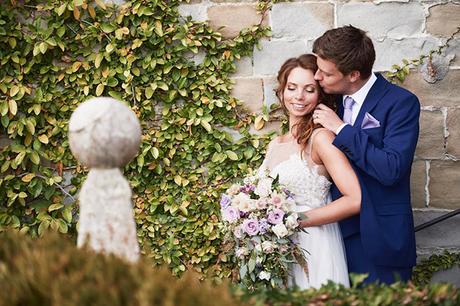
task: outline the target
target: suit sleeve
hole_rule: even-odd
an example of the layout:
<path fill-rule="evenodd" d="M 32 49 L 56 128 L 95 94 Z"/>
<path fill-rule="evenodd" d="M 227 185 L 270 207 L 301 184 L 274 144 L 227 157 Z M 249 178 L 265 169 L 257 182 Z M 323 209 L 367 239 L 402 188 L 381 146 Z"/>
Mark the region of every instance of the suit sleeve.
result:
<path fill-rule="evenodd" d="M 372 142 L 366 132 L 357 127 L 353 127 L 349 125 L 345 126 L 336 137 L 333 143 L 339 149 L 346 154 L 349 159 L 359 168 L 367 174 L 386 186 L 390 186 L 396 184 L 410 169 L 414 155 L 419 133 L 419 125 L 420 105 L 416 96 L 411 94 L 393 104 L 387 115 L 383 133 L 383 145 L 377 146 Z"/>

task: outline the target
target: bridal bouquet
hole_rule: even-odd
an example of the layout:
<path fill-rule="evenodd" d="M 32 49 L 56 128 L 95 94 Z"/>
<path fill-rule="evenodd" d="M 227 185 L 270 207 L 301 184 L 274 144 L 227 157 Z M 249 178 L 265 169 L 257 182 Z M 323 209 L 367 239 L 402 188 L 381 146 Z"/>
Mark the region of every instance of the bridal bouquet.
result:
<path fill-rule="evenodd" d="M 300 248 L 292 239 L 292 235 L 301 230 L 298 224 L 298 216 L 295 209 L 294 195 L 286 188 L 279 184 L 278 177 L 274 179 L 265 174 L 246 177 L 242 184 L 234 184 L 222 195 L 220 203 L 225 236 L 224 241 L 225 245 L 229 246 L 229 250 L 239 270 L 236 274 L 240 283 L 250 289 L 265 287 L 286 287 L 288 278 L 289 264 L 298 262 L 308 273 L 306 262 Z"/>

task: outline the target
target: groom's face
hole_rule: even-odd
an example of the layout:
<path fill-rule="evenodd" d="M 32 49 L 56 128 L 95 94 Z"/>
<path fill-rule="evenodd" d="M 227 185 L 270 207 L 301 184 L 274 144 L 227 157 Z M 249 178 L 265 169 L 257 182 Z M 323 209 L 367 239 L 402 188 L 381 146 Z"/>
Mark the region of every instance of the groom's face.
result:
<path fill-rule="evenodd" d="M 350 83 L 349 77 L 341 73 L 338 69 L 335 63 L 331 61 L 323 59 L 318 56 L 317 59 L 317 63 L 318 69 L 315 74 L 314 78 L 317 80 L 324 91 L 329 94 L 347 94 L 350 89 L 351 81 Z"/>

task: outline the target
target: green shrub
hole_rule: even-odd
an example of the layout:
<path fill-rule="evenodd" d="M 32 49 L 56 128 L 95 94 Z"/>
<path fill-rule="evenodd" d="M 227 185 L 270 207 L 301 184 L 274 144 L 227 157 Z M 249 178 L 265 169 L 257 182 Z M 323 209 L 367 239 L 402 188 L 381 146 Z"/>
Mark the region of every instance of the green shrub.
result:
<path fill-rule="evenodd" d="M 312 289 L 303 291 L 293 289 L 250 292 L 234 286 L 231 291 L 226 284 L 216 285 L 198 281 L 197 275 L 187 272 L 179 279 L 173 276 L 169 270 L 153 268 L 150 263 L 143 260 L 133 266 L 113 256 L 103 256 L 84 249 L 77 249 L 67 237 L 51 235 L 35 240 L 16 233 L 7 232 L 0 234 L 0 306 L 31 305 L 65 306 L 70 305 L 189 305 L 267 305 L 292 306 L 305 305 L 460 305 L 460 298 L 458 290 L 447 284 L 417 286 L 411 283 L 407 284 L 396 283 L 390 286 L 378 285 L 359 286 L 359 276 L 355 277 L 354 285 L 350 289 L 331 283 L 317 290 Z"/>
<path fill-rule="evenodd" d="M 72 242 L 62 236 L 50 235 L 36 240 L 13 233 L 1 233 L 0 238 L 0 305 L 10 306 L 19 305 L 37 306 L 94 305 L 219 305 L 239 305 L 231 295 L 226 285 L 212 286 L 205 282 L 200 282 L 194 274 L 186 273 L 179 279 L 173 276 L 168 269 L 154 269 L 149 263 L 142 261 L 132 266 L 113 256 L 105 256 L 82 249 L 77 249 Z"/>

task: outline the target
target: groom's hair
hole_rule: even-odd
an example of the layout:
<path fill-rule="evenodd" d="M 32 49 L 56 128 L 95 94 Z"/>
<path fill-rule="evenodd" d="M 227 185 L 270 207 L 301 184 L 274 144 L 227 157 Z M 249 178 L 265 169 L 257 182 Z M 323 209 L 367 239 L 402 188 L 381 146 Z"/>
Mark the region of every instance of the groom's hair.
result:
<path fill-rule="evenodd" d="M 313 45 L 313 53 L 325 60 L 331 61 L 335 63 L 338 69 L 342 74 L 347 75 L 355 70 L 359 71 L 362 79 L 366 79 L 370 76 L 375 59 L 375 52 L 372 40 L 368 37 L 364 31 L 355 27 L 350 25 L 326 31 L 322 36 L 316 39 Z"/>

